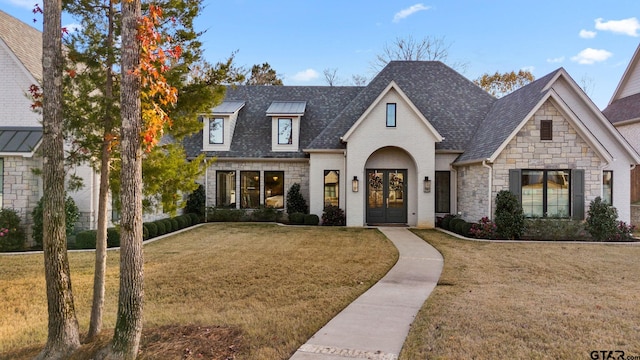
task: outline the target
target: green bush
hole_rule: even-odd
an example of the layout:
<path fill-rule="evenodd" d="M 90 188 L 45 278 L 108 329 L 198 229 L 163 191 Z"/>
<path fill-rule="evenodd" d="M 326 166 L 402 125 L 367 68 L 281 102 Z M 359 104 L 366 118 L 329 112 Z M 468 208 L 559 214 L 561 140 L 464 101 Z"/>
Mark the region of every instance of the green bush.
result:
<path fill-rule="evenodd" d="M 443 217 L 441 225 L 442 229 L 446 230 L 450 230 L 451 229 L 450 224 L 451 220 L 452 220 L 458 217 L 456 216 L 458 215 L 448 214 Z"/>
<path fill-rule="evenodd" d="M 96 249 L 97 230 L 84 230 L 86 231 L 81 231 L 76 234 L 75 239 L 75 248 L 80 249 Z"/>
<path fill-rule="evenodd" d="M 449 225 L 448 223 L 449 228 L 448 230 L 452 232 L 456 232 L 456 228 L 458 225 L 458 224 L 466 222 L 461 218 L 457 217 L 450 219 Z"/>
<path fill-rule="evenodd" d="M 306 214 L 304 217 L 304 224 L 307 225 L 311 225 L 316 226 L 319 224 L 320 218 L 315 214 Z"/>
<path fill-rule="evenodd" d="M 110 247 L 119 247 L 120 245 L 120 234 L 119 232 L 116 228 L 112 227 L 107 229 L 107 246 Z"/>
<path fill-rule="evenodd" d="M 305 214 L 301 213 L 291 213 L 293 214 L 289 214 L 288 219 L 289 217 L 289 223 L 295 225 L 300 225 L 304 224 L 305 216 Z"/>
<path fill-rule="evenodd" d="M 147 226 L 144 222 L 143 225 L 143 241 L 148 240 L 149 238 L 149 231 Z"/>
<path fill-rule="evenodd" d="M 183 228 L 186 228 L 192 225 L 192 220 L 190 216 L 186 214 L 184 214 L 178 217 L 182 219 L 184 225 Z"/>
<path fill-rule="evenodd" d="M 473 225 L 473 224 L 467 222 L 463 220 L 461 222 L 457 222 L 453 231 L 458 234 L 466 237 L 470 236 L 470 231 Z"/>
<path fill-rule="evenodd" d="M 278 220 L 280 214 L 276 209 L 269 207 L 260 207 L 260 208 L 253 210 L 251 214 L 251 220 L 261 222 L 273 222 Z"/>
<path fill-rule="evenodd" d="M 478 223 L 473 224 L 470 230 L 470 234 L 476 238 L 485 239 L 494 239 L 496 236 L 496 232 L 497 228 L 494 222 L 487 217 L 483 217 Z"/>
<path fill-rule="evenodd" d="M 205 188 L 201 183 L 188 197 L 185 207 L 185 213 L 192 213 L 197 215 L 201 218 L 203 218 L 205 214 L 205 205 L 206 199 Z"/>
<path fill-rule="evenodd" d="M 180 225 L 180 223 L 177 218 L 173 217 L 175 218 L 168 219 L 171 221 L 172 227 L 172 228 L 174 232 L 179 230 L 183 228 Z"/>
<path fill-rule="evenodd" d="M 587 213 L 586 224 L 586 229 L 595 241 L 610 241 L 614 240 L 618 231 L 617 228 L 618 223 L 617 220 L 618 216 L 616 208 L 605 202 L 598 196 L 591 202 Z"/>
<path fill-rule="evenodd" d="M 149 234 L 149 239 L 154 238 L 158 236 L 158 227 L 156 223 L 154 222 L 148 222 L 143 224 L 147 227 Z"/>
<path fill-rule="evenodd" d="M 39 248 L 42 248 L 43 238 L 43 198 L 41 198 L 32 212 L 33 225 L 32 228 L 34 241 L 35 241 Z M 66 196 L 65 203 L 65 213 L 66 233 L 67 237 L 71 235 L 75 229 L 75 225 L 80 215 L 79 210 L 74 201 L 70 196 Z"/>
<path fill-rule="evenodd" d="M 168 234 L 176 230 L 173 226 L 173 221 L 172 223 L 171 219 L 166 218 L 159 221 L 162 221 L 164 223 L 165 227 L 166 234 Z"/>
<path fill-rule="evenodd" d="M 569 240 L 591 240 L 582 221 L 566 219 L 552 218 L 534 218 L 525 220 L 525 230 L 522 237 L 523 239 L 538 240 L 548 240 L 552 241 Z"/>
<path fill-rule="evenodd" d="M 501 190 L 496 196 L 496 207 L 494 221 L 497 227 L 497 233 L 498 237 L 506 239 L 520 239 L 524 231 L 524 215 L 522 207 L 515 194 L 506 190 Z"/>
<path fill-rule="evenodd" d="M 337 206 L 329 205 L 324 208 L 322 218 L 322 226 L 346 226 L 346 218 L 345 214 L 343 210 Z"/>
<path fill-rule="evenodd" d="M 286 202 L 287 210 L 287 214 L 290 214 L 298 212 L 300 213 L 307 214 L 308 213 L 308 209 L 306 201 L 300 192 L 300 186 L 298 183 L 294 183 L 290 188 L 287 194 Z"/>
<path fill-rule="evenodd" d="M 152 223 L 156 224 L 157 230 L 157 235 L 160 236 L 165 235 L 167 232 L 166 226 L 164 221 L 160 220 L 157 220 Z"/>
<path fill-rule="evenodd" d="M 209 208 L 208 213 L 208 221 L 213 222 L 237 222 L 242 220 L 245 216 L 245 211 L 241 209 L 233 209 L 213 208 Z"/>
<path fill-rule="evenodd" d="M 0 251 L 18 251 L 24 249 L 25 241 L 25 233 L 21 226 L 21 219 L 16 210 L 8 208 L 2 208 L 0 211 Z"/>
<path fill-rule="evenodd" d="M 189 216 L 191 220 L 191 224 L 189 225 L 196 225 L 202 222 L 202 219 L 205 217 L 197 215 L 199 214 L 191 213 L 186 214 Z"/>

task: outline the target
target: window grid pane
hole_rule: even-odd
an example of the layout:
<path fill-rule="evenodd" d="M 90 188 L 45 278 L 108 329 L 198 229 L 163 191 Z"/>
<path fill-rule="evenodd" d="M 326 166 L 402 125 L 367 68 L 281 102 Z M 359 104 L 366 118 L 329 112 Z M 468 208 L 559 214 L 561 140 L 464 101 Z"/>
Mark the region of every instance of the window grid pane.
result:
<path fill-rule="evenodd" d="M 324 170 L 324 206 L 339 206 L 339 170 Z"/>
<path fill-rule="evenodd" d="M 527 170 L 522 170 L 522 204 L 524 215 L 527 217 L 542 217 L 544 213 L 543 202 L 543 171 Z"/>
<path fill-rule="evenodd" d="M 394 103 L 388 103 L 387 105 L 386 120 L 386 126 L 389 127 L 395 127 L 396 125 L 396 104 Z"/>
<path fill-rule="evenodd" d="M 570 216 L 569 207 L 570 198 L 569 195 L 569 171 L 547 171 L 546 175 L 547 179 L 546 183 L 547 193 L 547 207 L 546 216 L 548 217 L 565 218 Z"/>
<path fill-rule="evenodd" d="M 288 118 L 279 118 L 278 121 L 278 144 L 292 144 L 292 119 Z"/>
<path fill-rule="evenodd" d="M 284 171 L 265 171 L 264 174 L 265 201 L 264 202 L 265 206 L 277 209 L 283 209 L 285 200 L 284 195 Z"/>
<path fill-rule="evenodd" d="M 224 120 L 221 118 L 209 119 L 209 144 L 223 144 L 223 140 L 224 140 L 223 136 Z"/>
<path fill-rule="evenodd" d="M 225 207 L 236 208 L 236 171 L 217 171 L 216 188 L 216 206 L 221 207 Z"/>
<path fill-rule="evenodd" d="M 241 208 L 245 209 L 249 209 L 258 208 L 260 205 L 260 171 L 241 171 L 240 174 L 241 207 Z"/>

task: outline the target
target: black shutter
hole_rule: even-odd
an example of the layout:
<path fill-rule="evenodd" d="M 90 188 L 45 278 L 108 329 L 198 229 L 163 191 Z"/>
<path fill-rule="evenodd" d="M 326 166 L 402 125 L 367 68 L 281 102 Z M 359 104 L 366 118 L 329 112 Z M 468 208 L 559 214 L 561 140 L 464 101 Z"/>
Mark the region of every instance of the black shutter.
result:
<path fill-rule="evenodd" d="M 585 215 L 585 208 L 584 185 L 584 169 L 576 169 L 571 171 L 571 182 L 572 204 L 572 218 L 575 220 L 583 220 Z"/>
<path fill-rule="evenodd" d="M 509 172 L 509 191 L 510 191 L 514 194 L 515 194 L 519 202 L 522 203 L 522 198 L 521 200 L 522 195 L 521 188 L 521 169 L 510 169 Z"/>

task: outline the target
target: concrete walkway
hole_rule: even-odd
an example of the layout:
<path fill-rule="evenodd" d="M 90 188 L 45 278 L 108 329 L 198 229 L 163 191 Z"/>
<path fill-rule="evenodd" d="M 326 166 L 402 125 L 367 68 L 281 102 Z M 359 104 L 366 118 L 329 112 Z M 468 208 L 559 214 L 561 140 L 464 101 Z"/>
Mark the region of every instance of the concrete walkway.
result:
<path fill-rule="evenodd" d="M 295 352 L 290 360 L 343 360 L 351 358 L 383 360 L 397 359 L 414 318 L 437 283 L 443 266 L 443 258 L 438 251 L 406 228 L 396 227 L 385 227 L 378 229 L 392 241 L 399 251 L 399 260 L 395 265 L 383 278 L 330 321 Z"/>

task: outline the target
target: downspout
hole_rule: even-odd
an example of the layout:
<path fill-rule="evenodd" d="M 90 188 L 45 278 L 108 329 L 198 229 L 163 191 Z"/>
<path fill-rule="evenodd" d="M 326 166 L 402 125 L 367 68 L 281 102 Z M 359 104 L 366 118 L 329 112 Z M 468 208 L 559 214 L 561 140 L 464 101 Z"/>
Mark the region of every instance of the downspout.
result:
<path fill-rule="evenodd" d="M 492 208 L 492 176 L 493 170 L 492 166 L 487 163 L 490 159 L 486 159 L 482 161 L 482 166 L 488 169 L 489 171 L 489 175 L 488 196 L 488 216 L 491 220 Z"/>
<path fill-rule="evenodd" d="M 208 219 L 208 198 L 207 200 L 208 192 L 208 168 L 206 155 L 203 160 L 205 167 L 205 179 L 204 183 L 205 189 L 205 210 L 204 208 L 205 217 L 204 222 L 206 223 Z"/>

